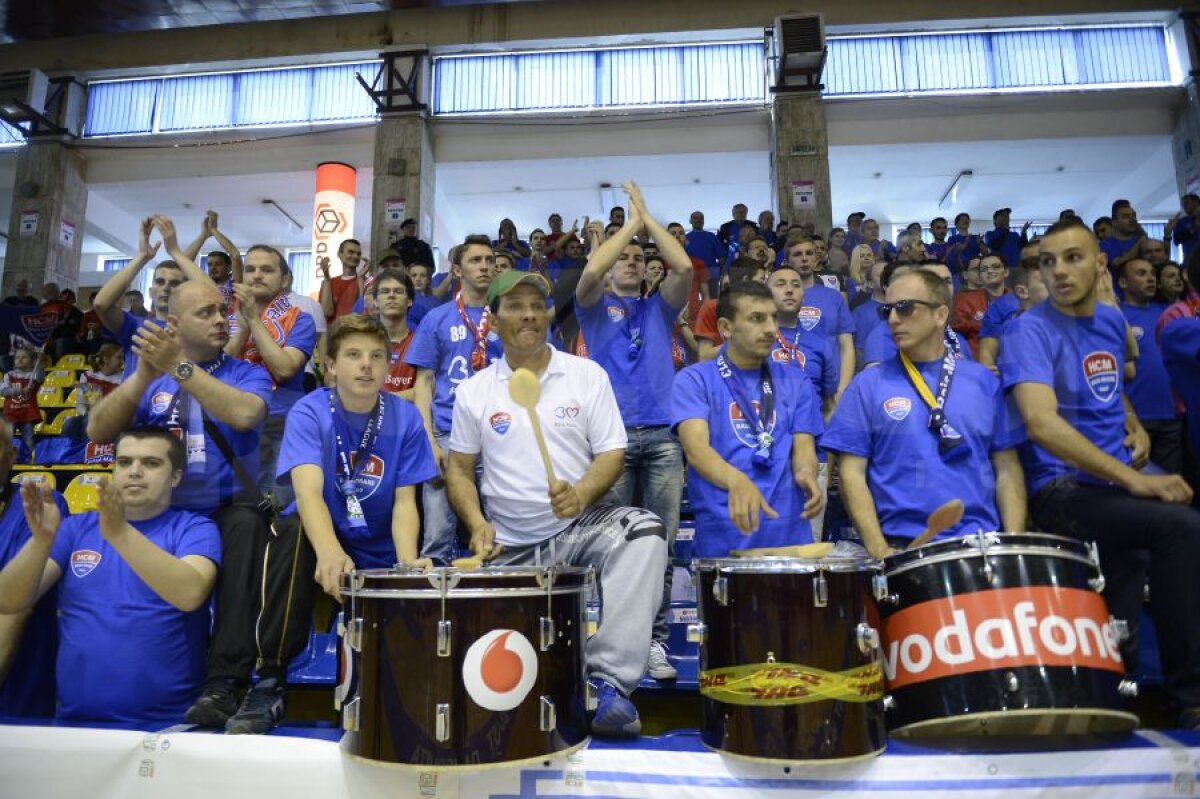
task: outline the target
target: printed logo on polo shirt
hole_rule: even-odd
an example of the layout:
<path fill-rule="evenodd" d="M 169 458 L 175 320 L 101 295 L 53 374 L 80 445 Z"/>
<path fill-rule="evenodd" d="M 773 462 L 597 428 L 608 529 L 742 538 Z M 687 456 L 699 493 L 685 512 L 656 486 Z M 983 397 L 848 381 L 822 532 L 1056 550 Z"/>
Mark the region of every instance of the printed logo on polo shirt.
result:
<path fill-rule="evenodd" d="M 357 496 L 360 501 L 373 495 L 381 483 L 385 470 L 385 461 L 377 455 L 372 454 L 366 467 L 356 478 L 359 489 Z M 356 461 L 356 453 L 351 452 L 351 458 L 352 466 Z"/>
<path fill-rule="evenodd" d="M 745 417 L 736 401 L 729 404 L 729 419 L 732 428 L 739 441 L 748 446 L 757 448 L 758 444 L 756 435 L 752 425 Z M 773 412 L 773 415 L 768 425 L 768 432 L 773 432 L 777 419 L 777 412 Z M 759 401 L 755 400 L 752 404 L 756 413 L 761 413 L 761 406 Z"/>
<path fill-rule="evenodd" d="M 152 397 L 150 405 L 151 412 L 155 414 L 164 414 L 168 409 L 174 396 L 172 392 L 156 392 Z"/>
<path fill-rule="evenodd" d="M 822 318 L 822 312 L 820 308 L 804 306 L 800 308 L 798 312 L 798 324 L 807 332 L 812 331 L 820 322 Z"/>
<path fill-rule="evenodd" d="M 560 406 L 554 409 L 554 416 L 559 419 L 573 419 L 577 417 L 580 411 L 578 406 L 570 405 L 572 406 Z"/>
<path fill-rule="evenodd" d="M 886 400 L 883 404 L 883 408 L 886 414 L 894 420 L 901 421 L 905 419 L 911 411 L 912 403 L 910 399 L 905 397 L 893 397 Z"/>
<path fill-rule="evenodd" d="M 71 553 L 70 558 L 71 569 L 75 576 L 81 578 L 85 577 L 89 574 L 100 564 L 102 557 L 100 553 L 93 550 L 77 550 Z"/>
<path fill-rule="evenodd" d="M 607 311 L 610 321 L 615 323 L 619 323 L 623 321 L 626 314 L 624 308 L 615 306 L 608 306 Z"/>
<path fill-rule="evenodd" d="M 489 423 L 494 431 L 499 435 L 503 436 L 510 428 L 512 419 L 511 415 L 505 412 L 498 412 L 489 417 Z"/>
<path fill-rule="evenodd" d="M 1119 375 L 1116 357 L 1107 351 L 1095 351 L 1086 355 L 1083 360 L 1083 372 L 1089 389 L 1095 398 L 1104 403 L 1108 403 L 1116 396 L 1119 385 Z"/>
<path fill-rule="evenodd" d="M 1136 340 L 1140 342 L 1144 335 L 1144 330 L 1141 326 L 1133 325 L 1132 330 L 1133 334 Z"/>
<path fill-rule="evenodd" d="M 807 359 L 805 353 L 797 349 L 790 351 L 790 358 L 789 351 L 779 346 L 771 352 L 771 357 L 774 362 L 785 363 L 793 362 L 798 366 L 802 368 L 806 366 Z"/>

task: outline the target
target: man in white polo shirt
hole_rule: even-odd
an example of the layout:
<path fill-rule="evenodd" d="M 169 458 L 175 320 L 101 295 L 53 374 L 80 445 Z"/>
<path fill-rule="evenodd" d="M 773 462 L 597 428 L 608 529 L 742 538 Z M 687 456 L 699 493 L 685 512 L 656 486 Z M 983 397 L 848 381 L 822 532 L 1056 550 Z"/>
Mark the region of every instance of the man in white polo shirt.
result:
<path fill-rule="evenodd" d="M 473 553 L 494 565 L 560 564 L 594 567 L 598 573 L 604 605 L 601 626 L 587 644 L 587 669 L 599 701 L 592 723 L 593 735 L 616 737 L 637 736 L 641 722 L 629 697 L 645 670 L 652 625 L 661 596 L 666 559 L 666 533 L 660 518 L 646 510 L 612 504 L 605 497 L 621 472 L 627 439 L 622 419 L 606 372 L 593 362 L 561 352 L 546 344 L 548 282 L 538 274 L 510 271 L 494 279 L 487 293 L 490 312 L 505 348 L 505 356 L 458 385 L 452 420 L 446 481 L 450 504 L 470 531 Z M 548 486 L 543 469 L 536 468 L 537 446 L 528 413 L 509 397 L 509 380 L 517 367 L 536 373 L 542 389 L 537 409 L 557 481 Z M 483 475 L 478 492 L 475 485 L 475 462 L 482 456 Z M 486 501 L 487 517 L 481 511 L 480 492 Z"/>

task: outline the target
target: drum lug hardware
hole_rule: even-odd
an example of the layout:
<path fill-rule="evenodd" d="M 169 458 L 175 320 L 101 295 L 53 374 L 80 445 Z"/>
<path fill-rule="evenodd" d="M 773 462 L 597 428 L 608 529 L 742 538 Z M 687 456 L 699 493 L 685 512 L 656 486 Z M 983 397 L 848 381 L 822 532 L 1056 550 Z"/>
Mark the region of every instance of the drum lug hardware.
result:
<path fill-rule="evenodd" d="M 361 592 L 365 586 L 366 574 L 356 570 L 352 572 L 349 577 L 349 581 L 355 592 Z"/>
<path fill-rule="evenodd" d="M 872 588 L 873 594 L 878 603 L 890 605 L 894 605 L 899 602 L 899 598 L 897 594 L 889 593 L 887 577 L 882 574 L 878 574 L 872 577 Z"/>
<path fill-rule="evenodd" d="M 813 581 L 814 598 L 813 603 L 815 607 L 826 607 L 828 604 L 828 584 L 823 572 L 819 572 Z"/>
<path fill-rule="evenodd" d="M 896 705 L 894 697 L 889 694 L 883 697 L 882 701 L 883 707 L 885 711 L 893 710 Z"/>
<path fill-rule="evenodd" d="M 587 637 L 591 637 L 597 632 L 600 619 L 600 612 L 598 608 L 594 607 L 588 607 L 585 611 L 585 628 Z"/>
<path fill-rule="evenodd" d="M 449 740 L 450 736 L 450 705 L 447 703 L 440 703 L 436 705 L 435 739 L 439 742 L 445 742 Z"/>
<path fill-rule="evenodd" d="M 356 652 L 361 652 L 363 621 L 362 619 L 351 619 L 345 626 L 345 639 L 348 646 Z"/>
<path fill-rule="evenodd" d="M 993 583 L 995 576 L 993 566 L 985 553 L 983 563 L 983 569 L 984 579 L 989 583 Z"/>
<path fill-rule="evenodd" d="M 1099 570 L 1100 568 L 1100 562 L 1098 550 L 1098 547 L 1095 541 L 1088 541 L 1086 547 L 1087 547 L 1088 557 L 1091 563 Z"/>
<path fill-rule="evenodd" d="M 547 732 L 553 731 L 556 727 L 556 719 L 555 706 L 551 698 L 543 695 L 540 699 L 540 731 Z"/>
<path fill-rule="evenodd" d="M 540 624 L 540 651 L 548 651 L 554 643 L 555 631 L 555 627 L 553 618 L 543 616 L 539 618 Z"/>
<path fill-rule="evenodd" d="M 1019 682 L 1015 673 L 1008 671 L 1004 677 L 1006 690 L 1011 693 L 1016 693 L 1019 689 Z"/>
<path fill-rule="evenodd" d="M 768 651 L 765 659 L 765 663 L 772 664 L 777 663 L 775 655 L 773 651 Z"/>
<path fill-rule="evenodd" d="M 1128 621 L 1110 616 L 1110 622 L 1115 636 L 1118 643 L 1122 643 L 1129 639 L 1130 635 Z"/>
<path fill-rule="evenodd" d="M 859 650 L 863 655 L 868 655 L 875 651 L 880 645 L 880 640 L 878 632 L 868 624 L 864 622 L 857 625 L 856 632 L 856 638 Z"/>
<path fill-rule="evenodd" d="M 585 706 L 586 710 L 590 712 L 596 710 L 598 706 L 598 695 L 596 687 L 590 679 L 586 684 Z"/>
<path fill-rule="evenodd" d="M 728 605 L 728 581 L 726 577 L 722 576 L 717 576 L 713 584 L 713 592 L 714 598 L 720 605 L 724 606 Z"/>
<path fill-rule="evenodd" d="M 345 731 L 354 732 L 359 730 L 359 716 L 360 698 L 357 696 L 343 705 L 342 720 L 342 727 Z"/>
<path fill-rule="evenodd" d="M 690 643 L 695 643 L 702 644 L 707 642 L 707 627 L 704 623 L 700 622 L 687 625 L 687 629 L 686 640 Z"/>
<path fill-rule="evenodd" d="M 1128 698 L 1133 698 L 1138 696 L 1138 691 L 1139 691 L 1137 682 L 1129 679 L 1122 679 L 1118 686 L 1118 693 L 1122 696 Z"/>
<path fill-rule="evenodd" d="M 437 643 L 437 653 L 439 657 L 449 657 L 451 654 L 451 642 L 452 622 L 449 620 L 442 620 L 438 622 Z"/>
<path fill-rule="evenodd" d="M 1089 587 L 1094 591 L 1098 593 L 1102 593 L 1106 586 L 1106 579 L 1102 573 L 1098 573 L 1096 577 L 1090 578 L 1088 580 Z"/>

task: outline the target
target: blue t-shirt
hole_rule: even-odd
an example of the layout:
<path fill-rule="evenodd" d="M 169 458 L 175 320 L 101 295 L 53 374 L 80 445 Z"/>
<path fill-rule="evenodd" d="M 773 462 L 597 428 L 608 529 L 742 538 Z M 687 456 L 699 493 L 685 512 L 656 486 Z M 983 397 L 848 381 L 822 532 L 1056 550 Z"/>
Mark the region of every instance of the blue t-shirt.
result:
<path fill-rule="evenodd" d="M 880 303 L 871 296 L 850 311 L 854 324 L 854 345 L 860 352 L 865 350 L 866 342 L 869 335 L 874 328 L 887 325 L 878 317 L 878 308 Z"/>
<path fill-rule="evenodd" d="M 98 513 L 91 512 L 64 519 L 51 550 L 51 558 L 61 570 L 59 605 L 60 645 L 57 668 L 60 718 L 114 722 L 133 726 L 181 722 L 185 711 L 198 696 L 204 677 L 210 615 L 208 603 L 193 612 L 179 611 L 153 592 L 100 534 Z M 130 523 L 158 547 L 177 558 L 195 554 L 221 565 L 221 538 L 215 522 L 187 511 L 170 509 L 153 518 Z"/>
<path fill-rule="evenodd" d="M 1008 326 L 1003 339 L 998 363 L 1006 390 L 1021 383 L 1037 383 L 1050 386 L 1056 395 L 1059 415 L 1099 449 L 1127 465 L 1132 462 L 1124 442 L 1125 411 L 1122 396 L 1124 385 L 1125 320 L 1121 313 L 1111 306 L 1097 305 L 1093 317 L 1069 317 L 1047 301 L 1038 304 L 1019 316 Z M 1031 494 L 1059 476 L 1073 476 L 1082 482 L 1096 484 L 1099 480 L 1070 466 L 1031 442 L 1022 451 L 1022 461 Z"/>
<path fill-rule="evenodd" d="M 1109 270 L 1115 270 L 1113 262 L 1122 257 L 1140 240 L 1136 237 L 1132 237 L 1121 239 L 1111 235 L 1110 237 L 1099 242 L 1101 250 L 1106 254 L 1108 260 Z M 1119 288 L 1114 279 L 1114 290 L 1119 290 Z"/>
<path fill-rule="evenodd" d="M 603 367 L 609 376 L 625 427 L 671 425 L 671 388 L 675 375 L 672 353 L 671 331 L 682 306 L 672 306 L 657 292 L 646 298 L 619 297 L 606 291 L 595 304 L 584 308 L 576 301 L 576 315 L 591 359 Z M 641 346 L 634 351 L 632 347 L 632 329 L 638 315 L 641 315 Z"/>
<path fill-rule="evenodd" d="M 1200 228 L 1192 216 L 1182 216 L 1172 230 L 1172 237 L 1174 244 L 1181 246 L 1183 251 L 1183 258 L 1185 262 L 1200 240 Z"/>
<path fill-rule="evenodd" d="M 1001 255 L 1006 266 L 1011 269 L 1017 266 L 1020 260 L 1020 252 L 1024 243 L 1021 235 L 1008 228 L 1001 229 L 997 228 L 984 234 L 984 241 L 990 252 Z"/>
<path fill-rule="evenodd" d="M 686 244 L 685 249 L 688 255 L 700 259 L 714 274 L 727 254 L 727 249 L 715 234 L 706 230 L 692 230 L 686 233 Z"/>
<path fill-rule="evenodd" d="M 54 673 L 58 639 L 56 613 L 58 592 L 50 591 L 38 602 L 27 620 L 6 679 L 0 685 L 0 716 L 40 718 L 52 718 L 55 712 L 55 686 Z M 13 485 L 9 501 L 0 519 L 0 569 L 4 568 L 20 551 L 31 536 L 17 487 Z M 70 513 L 61 495 L 55 492 L 54 499 L 64 519 Z"/>
<path fill-rule="evenodd" d="M 413 404 L 382 391 L 383 421 L 370 454 L 370 462 L 356 479 L 359 487 L 358 499 L 365 518 L 365 527 L 350 525 L 345 498 L 338 489 L 341 461 L 336 447 L 333 416 L 330 406 L 330 389 L 323 388 L 310 393 L 297 403 L 288 416 L 277 464 L 277 481 L 283 484 L 291 483 L 290 470 L 300 465 L 313 464 L 319 466 L 325 475 L 322 496 L 329 510 L 336 535 L 357 568 L 389 568 L 398 561 L 392 533 L 392 513 L 396 489 L 433 479 L 438 473 L 420 414 Z M 338 414 L 346 425 L 341 431 L 348 458 L 353 460 L 371 413 L 350 413 L 339 407 Z M 287 515 L 296 512 L 294 503 L 286 510 Z"/>
<path fill-rule="evenodd" d="M 995 476 L 990 457 L 992 453 L 1017 446 L 1024 438 L 1023 427 L 1007 407 L 999 379 L 986 368 L 972 361 L 959 360 L 944 408 L 950 425 L 962 435 L 967 453 L 947 462 L 939 452 L 937 435 L 928 427 L 929 410 L 909 380 L 899 358 L 891 358 L 857 375 L 846 390 L 820 443 L 824 449 L 867 458 L 867 480 L 884 534 L 911 539 L 924 531 L 929 513 L 954 498 L 962 499 L 966 510 L 961 522 L 938 537 L 949 537 L 1001 529 L 995 494 Z M 931 391 L 935 391 L 942 360 L 915 364 Z"/>
<path fill-rule="evenodd" d="M 291 347 L 300 350 L 305 356 L 305 361 L 311 358 L 316 342 L 317 335 L 315 323 L 311 314 L 298 307 L 299 312 L 295 316 L 291 329 L 285 332 L 275 321 L 265 323 L 275 342 L 283 348 Z M 268 404 L 268 414 L 272 416 L 283 416 L 304 393 L 304 368 L 302 365 L 291 378 L 282 384 L 272 382 L 275 387 Z M 245 356 L 252 351 L 256 356 L 258 351 L 251 336 L 246 339 L 249 348 L 243 351 L 243 358 L 249 362 L 256 363 L 266 370 L 266 366 L 259 361 Z M 230 317 L 230 335 L 237 332 L 238 316 Z M 289 311 L 294 306 L 288 306 Z"/>
<path fill-rule="evenodd" d="M 955 275 L 966 268 L 972 259 L 979 258 L 981 254 L 980 237 L 976 234 L 962 235 L 956 232 L 947 238 L 947 264 Z M 961 249 L 957 250 L 952 254 L 949 249 L 959 244 L 963 245 Z"/>
<path fill-rule="evenodd" d="M 885 322 L 878 325 L 867 334 L 863 350 L 863 364 L 879 363 L 897 358 L 899 351 L 895 344 L 890 328 Z M 956 331 L 952 331 L 959 345 L 959 360 L 973 360 L 970 348 L 965 338 Z"/>
<path fill-rule="evenodd" d="M 787 348 L 777 340 L 771 354 L 773 360 L 780 363 L 792 362 L 803 368 L 817 397 L 819 410 L 821 399 L 832 397 L 836 394 L 840 378 L 840 352 L 835 339 L 805 335 L 803 329 L 798 326 L 789 327 L 779 326 L 778 333 L 787 343 Z M 795 352 L 791 352 L 788 348 L 794 348 Z"/>
<path fill-rule="evenodd" d="M 696 518 L 695 556 L 700 557 L 725 557 L 733 549 L 782 546 L 812 542 L 810 523 L 801 516 L 806 497 L 793 480 L 791 464 L 792 436 L 796 434 L 820 435 L 823 427 L 816 395 L 802 370 L 780 363 L 769 362 L 775 399 L 774 421 L 769 430 L 774 437 L 769 465 L 765 468 L 752 464 L 757 443 L 751 426 L 744 418 L 714 359 L 682 369 L 676 377 L 672 397 L 672 425 L 677 426 L 687 419 L 702 419 L 708 424 L 711 446 L 725 461 L 752 479 L 767 501 L 780 514 L 777 520 L 761 514 L 759 530 L 747 536 L 736 529 L 728 514 L 728 492 L 704 480 L 691 465 L 688 469 L 689 498 Z M 732 373 L 750 402 L 759 403 L 761 392 L 760 371 L 732 368 Z"/>
<path fill-rule="evenodd" d="M 1159 303 L 1152 303 L 1144 308 L 1122 304 L 1121 309 L 1138 343 L 1139 354 L 1136 363 L 1135 378 L 1126 386 L 1126 393 L 1139 419 L 1155 421 L 1172 420 L 1177 419 L 1170 381 L 1156 335 L 1157 322 L 1167 306 Z"/>
<path fill-rule="evenodd" d="M 210 513 L 228 502 L 234 495 L 244 490 L 232 467 L 203 428 L 201 420 L 189 418 L 193 403 L 185 392 L 175 401 L 181 387 L 172 375 L 164 374 L 153 381 L 140 399 L 134 418 L 134 425 L 164 426 L 178 433 L 187 445 L 189 431 L 204 435 L 204 463 L 188 463 L 182 481 L 173 491 L 172 506 L 204 514 Z M 209 370 L 213 377 L 230 386 L 258 397 L 270 405 L 273 383 L 267 371 L 260 366 L 229 357 L 222 353 L 216 360 L 195 367 Z M 257 475 L 259 470 L 259 426 L 243 431 L 238 431 L 213 417 L 210 411 L 208 416 L 249 475 Z"/>
<path fill-rule="evenodd" d="M 1171 321 L 1162 329 L 1160 342 L 1162 358 L 1172 386 L 1179 396 L 1187 410 L 1187 428 L 1192 452 L 1200 452 L 1200 319 L 1184 317 Z"/>
<path fill-rule="evenodd" d="M 450 431 L 455 390 L 458 384 L 477 372 L 472 367 L 472 354 L 476 347 L 475 336 L 464 322 L 456 302 L 451 301 L 437 307 L 429 312 L 417 330 L 406 354 L 406 362 L 412 367 L 432 369 L 434 373 L 435 385 L 432 407 L 433 426 L 436 432 L 446 433 Z M 486 355 L 489 364 L 503 357 L 503 346 L 495 329 L 489 329 L 486 338 Z M 464 308 L 472 326 L 479 331 L 485 306 L 472 307 L 468 306 Z"/>
<path fill-rule="evenodd" d="M 799 324 L 808 336 L 822 336 L 836 340 L 838 335 L 855 333 L 855 322 L 841 293 L 822 284 L 818 280 L 811 286 L 805 289 L 803 303 L 799 311 Z"/>
<path fill-rule="evenodd" d="M 982 319 L 979 338 L 1000 338 L 1007 324 L 1018 315 L 1020 308 L 1020 301 L 1013 292 L 1007 292 L 989 303 Z"/>
<path fill-rule="evenodd" d="M 138 359 L 137 355 L 133 352 L 133 337 L 143 323 L 148 321 L 162 328 L 163 323 L 154 316 L 140 317 L 132 314 L 128 311 L 123 311 L 122 324 L 114 335 L 116 341 L 122 348 L 124 352 L 124 368 L 122 380 L 126 379 L 136 371 Z"/>
<path fill-rule="evenodd" d="M 949 245 L 948 241 L 935 241 L 926 243 L 925 248 L 927 256 L 943 263 L 945 263 Z"/>

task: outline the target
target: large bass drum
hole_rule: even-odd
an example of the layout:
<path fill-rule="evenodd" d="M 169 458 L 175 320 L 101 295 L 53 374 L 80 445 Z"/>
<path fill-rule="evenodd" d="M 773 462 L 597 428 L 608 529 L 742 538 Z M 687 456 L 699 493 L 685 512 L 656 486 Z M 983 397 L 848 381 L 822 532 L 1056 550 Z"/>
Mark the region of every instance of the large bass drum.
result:
<path fill-rule="evenodd" d="M 356 571 L 345 576 L 342 590 L 346 608 L 337 696 L 345 730 L 344 745 L 352 755 L 386 763 L 408 766 L 447 768 L 519 763 L 573 751 L 588 741 L 585 666 L 585 601 L 593 579 L 590 569 L 570 567 L 505 567 L 465 571 L 446 567 L 425 571 L 400 569 Z"/>
<path fill-rule="evenodd" d="M 1095 548 L 1069 538 L 1031 533 L 983 533 L 962 538 L 939 541 L 885 559 L 887 589 L 878 603 L 885 675 L 889 693 L 888 727 L 897 735 L 1007 735 L 1111 733 L 1135 728 L 1138 718 L 1125 709 L 1124 697 L 1136 693 L 1136 686 L 1126 680 L 1119 648 L 1123 625 L 1112 619 L 1101 593 L 1104 585 Z"/>

